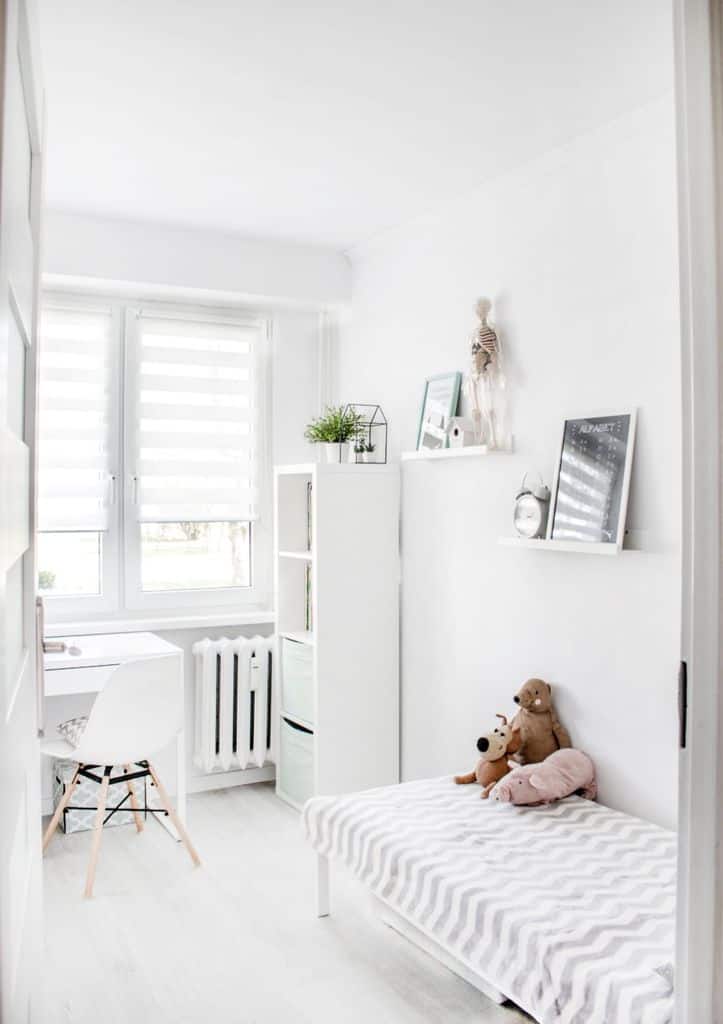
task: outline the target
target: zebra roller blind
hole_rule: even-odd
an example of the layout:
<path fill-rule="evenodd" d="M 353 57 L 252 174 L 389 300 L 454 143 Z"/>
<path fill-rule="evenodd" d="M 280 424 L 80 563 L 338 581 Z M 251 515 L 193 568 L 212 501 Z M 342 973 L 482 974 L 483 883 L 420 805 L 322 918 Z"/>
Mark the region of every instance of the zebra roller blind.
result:
<path fill-rule="evenodd" d="M 51 308 L 45 307 L 40 318 L 39 345 L 38 417 L 38 528 L 42 531 L 102 531 L 107 529 L 112 480 L 111 453 L 111 377 L 113 364 L 113 317 L 110 309 Z"/>
<path fill-rule="evenodd" d="M 135 312 L 135 329 L 129 332 L 128 370 L 130 379 L 128 417 L 134 503 L 140 522 L 178 522 L 247 521 L 257 518 L 258 408 L 254 367 L 260 338 L 260 325 L 222 320 L 153 315 Z"/>

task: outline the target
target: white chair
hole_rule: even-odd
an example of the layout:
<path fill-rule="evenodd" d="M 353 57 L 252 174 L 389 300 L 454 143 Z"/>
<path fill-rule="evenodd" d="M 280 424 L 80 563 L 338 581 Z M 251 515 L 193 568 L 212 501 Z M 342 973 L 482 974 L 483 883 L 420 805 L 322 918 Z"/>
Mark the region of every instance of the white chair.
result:
<path fill-rule="evenodd" d="M 64 740 L 45 741 L 41 746 L 42 753 L 53 758 L 74 761 L 78 766 L 55 812 L 43 838 L 43 852 L 47 849 L 80 777 L 88 778 L 100 784 L 85 890 L 86 898 L 92 895 L 109 785 L 119 783 L 126 785 L 138 832 L 142 831 L 143 823 L 133 787 L 133 779 L 150 776 L 156 787 L 162 805 L 174 825 L 194 864 L 198 867 L 200 860 L 181 821 L 178 817 L 154 768 L 148 759 L 170 743 L 183 727 L 183 685 L 176 656 L 160 656 L 119 664 L 94 702 L 87 725 L 76 748 Z M 111 780 L 111 770 L 114 765 L 123 765 L 127 774 Z M 93 774 L 93 769 L 102 769 L 102 776 Z"/>

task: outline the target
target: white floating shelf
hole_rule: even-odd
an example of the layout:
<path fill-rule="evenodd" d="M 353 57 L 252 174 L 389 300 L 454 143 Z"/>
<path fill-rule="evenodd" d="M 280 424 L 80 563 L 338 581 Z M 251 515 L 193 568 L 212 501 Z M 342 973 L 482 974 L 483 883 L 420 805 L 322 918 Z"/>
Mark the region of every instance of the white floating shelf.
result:
<path fill-rule="evenodd" d="M 539 550 L 569 552 L 610 556 L 619 554 L 620 550 L 616 544 L 606 543 L 554 540 L 541 538 L 531 539 L 519 537 L 504 537 L 499 539 L 499 544 L 506 546 Z"/>
<path fill-rule="evenodd" d="M 279 551 L 277 556 L 284 558 L 295 559 L 310 562 L 313 560 L 313 554 L 309 551 Z"/>
<path fill-rule="evenodd" d="M 313 646 L 315 642 L 313 632 L 309 631 L 280 631 L 279 635 L 283 638 L 308 645 Z"/>
<path fill-rule="evenodd" d="M 490 449 L 485 445 L 476 445 L 463 447 L 420 450 L 401 453 L 401 461 L 423 461 L 456 458 L 464 458 L 511 453 L 506 449 Z"/>

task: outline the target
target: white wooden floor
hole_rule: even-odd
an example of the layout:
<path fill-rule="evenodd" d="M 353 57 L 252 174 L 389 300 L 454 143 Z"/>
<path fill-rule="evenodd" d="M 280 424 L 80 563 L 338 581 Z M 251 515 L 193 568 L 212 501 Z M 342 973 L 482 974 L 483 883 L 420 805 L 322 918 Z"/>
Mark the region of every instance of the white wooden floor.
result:
<path fill-rule="evenodd" d="M 314 915 L 312 877 L 315 862 L 302 836 L 298 816 L 277 799 L 268 783 L 196 795 L 189 799 L 189 828 L 204 865 L 194 870 L 185 851 L 152 821 L 139 836 L 131 826 L 105 830 L 93 900 L 81 898 L 90 834 L 56 835 L 45 862 L 46 958 L 43 1024 L 192 1024 L 394 1024 L 516 1024 L 529 1019 L 512 1008 L 496 1006 L 380 922 L 368 893 L 339 868 L 332 873 L 332 917 L 319 921 Z"/>

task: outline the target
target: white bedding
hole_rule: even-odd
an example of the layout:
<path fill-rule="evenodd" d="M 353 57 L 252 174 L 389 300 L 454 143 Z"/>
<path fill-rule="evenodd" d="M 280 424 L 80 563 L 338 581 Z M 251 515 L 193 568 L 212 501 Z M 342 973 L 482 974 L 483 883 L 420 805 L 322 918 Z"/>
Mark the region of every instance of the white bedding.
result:
<path fill-rule="evenodd" d="M 672 974 L 673 970 L 676 843 L 674 833 L 575 796 L 551 806 L 523 808 L 481 800 L 479 786 L 456 786 L 449 777 L 409 783 L 342 797 L 310 799 L 303 812 L 304 829 L 316 851 L 344 862 L 383 900 L 543 1024 L 671 1024 L 673 1017 Z"/>

